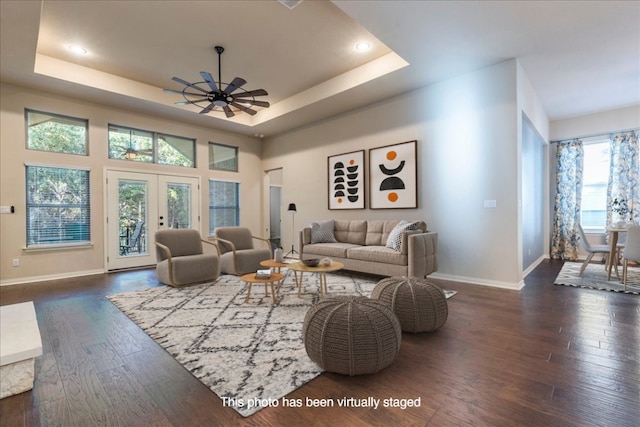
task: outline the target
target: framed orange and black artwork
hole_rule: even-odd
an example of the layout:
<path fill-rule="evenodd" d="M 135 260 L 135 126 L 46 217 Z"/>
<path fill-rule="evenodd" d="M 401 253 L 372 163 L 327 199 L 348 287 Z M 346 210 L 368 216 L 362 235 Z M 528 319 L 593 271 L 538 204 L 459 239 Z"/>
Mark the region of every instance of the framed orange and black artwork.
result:
<path fill-rule="evenodd" d="M 365 209 L 365 159 L 364 150 L 361 150 L 328 157 L 328 207 L 330 210 L 349 209 Z"/>
<path fill-rule="evenodd" d="M 417 140 L 397 144 L 374 148 L 369 150 L 369 164 L 370 174 L 369 183 L 370 195 L 370 209 L 417 208 Z"/>

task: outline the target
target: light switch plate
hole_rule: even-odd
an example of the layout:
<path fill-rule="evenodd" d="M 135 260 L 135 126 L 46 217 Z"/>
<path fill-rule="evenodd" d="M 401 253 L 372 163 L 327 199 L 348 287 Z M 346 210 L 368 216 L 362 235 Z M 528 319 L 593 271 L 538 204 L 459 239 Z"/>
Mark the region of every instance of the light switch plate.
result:
<path fill-rule="evenodd" d="M 496 205 L 496 200 L 484 200 L 484 208 L 496 208 L 497 204 Z"/>

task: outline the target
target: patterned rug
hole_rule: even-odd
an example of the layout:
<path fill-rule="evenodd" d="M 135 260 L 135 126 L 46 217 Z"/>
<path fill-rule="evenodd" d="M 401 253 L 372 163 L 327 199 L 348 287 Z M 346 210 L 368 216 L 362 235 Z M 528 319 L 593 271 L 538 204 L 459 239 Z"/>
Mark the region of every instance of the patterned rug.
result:
<path fill-rule="evenodd" d="M 298 298 L 293 275 L 288 270 L 274 305 L 270 296 L 265 298 L 263 286 L 253 284 L 250 302 L 245 304 L 247 285 L 234 276 L 223 276 L 213 283 L 180 288 L 162 286 L 139 291 L 114 295 L 107 298 L 113 303 L 188 370 L 222 399 L 225 406 L 230 406 L 246 417 L 271 404 L 319 375 L 322 371 L 306 354 L 301 332 L 305 315 L 311 305 L 318 301 L 318 277 L 314 274 L 304 274 L 302 296 Z M 378 280 L 375 276 L 362 276 L 340 273 L 326 275 L 330 295 L 370 295 Z M 445 291 L 447 298 L 453 296 L 456 291 Z"/>
<path fill-rule="evenodd" d="M 560 272 L 554 281 L 554 285 L 560 285 L 592 289 L 603 290 L 640 295 L 640 267 L 628 267 L 627 287 L 625 292 L 620 279 L 616 278 L 615 271 L 612 271 L 611 280 L 607 280 L 607 272 L 603 264 L 589 264 L 581 277 L 579 271 L 583 263 L 575 262 L 565 262 Z M 622 277 L 622 268 L 619 266 L 619 273 Z"/>

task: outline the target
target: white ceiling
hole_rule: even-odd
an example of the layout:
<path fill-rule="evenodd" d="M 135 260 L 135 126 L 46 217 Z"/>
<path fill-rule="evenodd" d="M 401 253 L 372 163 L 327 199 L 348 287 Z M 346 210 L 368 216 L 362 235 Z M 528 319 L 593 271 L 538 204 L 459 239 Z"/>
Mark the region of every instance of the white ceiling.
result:
<path fill-rule="evenodd" d="M 551 120 L 640 104 L 640 1 L 303 1 L 292 10 L 274 0 L 250 1 L 0 1 L 0 80 L 176 120 L 253 135 L 280 133 L 511 58 L 518 58 Z M 222 80 L 229 83 L 236 75 L 247 80 L 244 90 L 267 89 L 269 96 L 258 98 L 272 103 L 253 117 L 242 113 L 229 120 L 221 111 L 200 116 L 198 108 L 174 105 L 182 97 L 162 92 L 162 88 L 183 89 L 170 78 L 176 76 L 191 82 L 202 81 L 199 71 L 209 71 L 217 79 L 218 63 L 214 45 L 226 47 L 222 59 Z M 85 57 L 75 57 L 66 49 L 69 43 L 83 44 L 90 52 Z M 373 49 L 365 54 L 356 52 L 353 45 L 364 39 L 373 44 Z"/>

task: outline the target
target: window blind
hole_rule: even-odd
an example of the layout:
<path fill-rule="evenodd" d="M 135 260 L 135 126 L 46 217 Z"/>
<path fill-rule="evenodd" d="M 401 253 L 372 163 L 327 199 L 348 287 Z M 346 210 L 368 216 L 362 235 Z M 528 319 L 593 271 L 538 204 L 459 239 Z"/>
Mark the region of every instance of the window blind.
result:
<path fill-rule="evenodd" d="M 90 199 L 89 170 L 68 168 L 26 165 L 26 221 L 26 238 L 27 246 L 51 245 L 90 242 Z"/>

